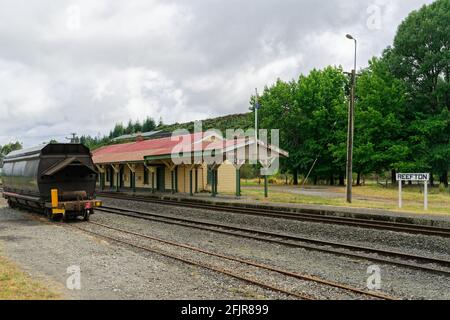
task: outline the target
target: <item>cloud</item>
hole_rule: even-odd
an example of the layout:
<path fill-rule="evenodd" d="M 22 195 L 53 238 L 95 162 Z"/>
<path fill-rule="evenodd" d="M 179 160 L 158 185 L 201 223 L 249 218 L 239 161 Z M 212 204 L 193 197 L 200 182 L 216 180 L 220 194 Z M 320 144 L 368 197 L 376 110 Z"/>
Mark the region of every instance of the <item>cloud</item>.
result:
<path fill-rule="evenodd" d="M 358 64 L 363 68 L 371 56 L 380 54 L 385 47 L 391 43 L 399 23 L 412 10 L 432 0 L 334 0 L 321 2 L 310 0 L 250 0 L 246 1 L 192 0 L 188 1 L 174 0 L 86 1 L 49 1 L 2 0 L 0 15 L 0 124 L 0 145 L 17 139 L 30 146 L 54 138 L 63 142 L 72 131 L 79 134 L 104 135 L 116 122 L 140 119 L 151 116 L 158 120 L 160 116 L 167 122 L 178 122 L 248 111 L 248 102 L 256 87 L 262 90 L 264 86 L 275 82 L 277 78 L 289 80 L 313 69 L 338 64 L 350 70 L 353 60 L 353 44 L 343 36 L 347 33 L 353 33 L 359 42 Z"/>

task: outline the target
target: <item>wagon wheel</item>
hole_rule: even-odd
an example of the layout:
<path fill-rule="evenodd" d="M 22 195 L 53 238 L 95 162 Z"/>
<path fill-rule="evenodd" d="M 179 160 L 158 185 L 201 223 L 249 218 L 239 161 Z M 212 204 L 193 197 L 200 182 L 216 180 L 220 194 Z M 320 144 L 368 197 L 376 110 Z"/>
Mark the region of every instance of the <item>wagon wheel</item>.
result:
<path fill-rule="evenodd" d="M 49 220 L 53 219 L 52 218 L 52 209 L 48 208 L 46 208 L 44 209 L 45 215 L 48 219 Z"/>
<path fill-rule="evenodd" d="M 51 208 L 46 208 L 45 210 L 45 214 L 47 218 L 51 221 L 53 221 L 53 217 L 52 210 Z"/>
<path fill-rule="evenodd" d="M 89 221 L 90 219 L 90 210 L 86 209 L 88 210 L 84 210 L 83 216 L 83 220 L 85 221 Z"/>

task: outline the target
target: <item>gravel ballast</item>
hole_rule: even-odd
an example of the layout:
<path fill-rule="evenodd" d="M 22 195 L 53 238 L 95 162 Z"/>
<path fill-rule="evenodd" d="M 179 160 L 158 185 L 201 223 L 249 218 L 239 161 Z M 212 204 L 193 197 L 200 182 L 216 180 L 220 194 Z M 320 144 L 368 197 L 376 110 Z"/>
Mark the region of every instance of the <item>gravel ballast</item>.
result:
<path fill-rule="evenodd" d="M 173 216 L 181 216 L 185 218 L 202 219 L 216 222 L 233 224 L 245 227 L 253 227 L 276 232 L 282 232 L 295 234 L 304 237 L 329 241 L 333 241 L 357 245 L 368 246 L 383 250 L 393 250 L 444 259 L 450 259 L 450 238 L 398 232 L 354 227 L 350 226 L 298 221 L 265 217 L 220 211 L 170 206 L 153 203 L 148 203 L 137 201 L 127 201 L 109 198 L 103 198 L 105 205 L 147 211 L 154 213 L 165 214 Z"/>
<path fill-rule="evenodd" d="M 49 223 L 41 216 L 7 208 L 4 201 L 0 201 L 0 244 L 2 248 L 2 254 L 19 265 L 22 269 L 33 277 L 46 281 L 53 287 L 60 291 L 64 298 L 69 299 L 286 299 L 286 296 L 256 287 L 217 273 L 181 263 L 168 258 L 134 249 L 95 237 L 64 224 Z M 71 266 L 79 266 L 81 271 L 81 290 L 70 290 L 65 286 L 69 275 L 66 269 Z"/>
<path fill-rule="evenodd" d="M 38 215 L 6 208 L 4 202 L 0 202 L 0 239 L 4 254 L 33 276 L 47 279 L 58 286 L 66 298 L 97 299 L 287 299 L 291 297 L 247 284 L 233 278 L 124 245 L 97 237 L 76 229 L 75 224 L 84 228 L 93 228 L 93 224 L 79 223 L 55 224 Z M 295 248 L 185 227 L 109 214 L 98 211 L 90 220 L 111 226 L 168 240 L 187 244 L 217 253 L 222 253 L 295 272 L 314 276 L 367 290 L 368 267 L 377 264 L 372 261 L 355 259 L 299 248 Z M 110 199 L 104 198 L 105 205 L 115 206 L 170 215 L 202 219 L 270 230 L 287 232 L 307 237 L 371 246 L 448 259 L 449 239 L 331 225 L 250 216 L 237 214 Z M 382 285 L 381 292 L 405 299 L 450 299 L 450 287 L 448 277 L 391 265 L 380 264 Z M 198 256 L 197 259 L 208 261 L 221 268 L 247 273 L 251 277 L 264 279 L 291 290 L 297 290 L 322 299 L 346 299 L 357 298 L 352 294 L 344 294 L 333 288 L 318 287 L 311 283 L 292 283 L 280 276 L 268 275 L 225 261 Z M 65 286 L 68 275 L 65 270 L 73 264 L 81 267 L 82 290 L 68 290 Z M 194 254 L 144 240 L 132 239 L 141 245 L 150 246 L 185 257 L 196 258 Z M 108 235 L 118 237 L 118 233 L 103 231 Z M 121 235 L 125 239 L 132 240 L 129 236 Z"/>
<path fill-rule="evenodd" d="M 309 274 L 366 289 L 367 267 L 378 264 L 372 261 L 358 260 L 334 255 L 251 240 L 157 222 L 146 221 L 103 213 L 99 213 L 94 220 L 107 224 L 112 222 L 119 227 L 153 235 L 166 239 L 189 243 L 193 245 L 218 252 L 223 252 L 243 258 L 251 258 L 259 262 L 275 265 L 291 271 Z M 330 241 L 337 241 L 346 243 L 433 257 L 449 259 L 450 239 L 385 231 L 307 222 L 299 222 L 214 211 L 169 206 L 105 198 L 105 205 L 122 207 L 163 214 L 237 224 L 248 227 L 256 227 L 272 231 L 283 231 L 307 237 Z M 413 299 L 450 299 L 450 286 L 448 277 L 391 265 L 380 265 L 382 279 L 382 291 L 402 298 Z"/>

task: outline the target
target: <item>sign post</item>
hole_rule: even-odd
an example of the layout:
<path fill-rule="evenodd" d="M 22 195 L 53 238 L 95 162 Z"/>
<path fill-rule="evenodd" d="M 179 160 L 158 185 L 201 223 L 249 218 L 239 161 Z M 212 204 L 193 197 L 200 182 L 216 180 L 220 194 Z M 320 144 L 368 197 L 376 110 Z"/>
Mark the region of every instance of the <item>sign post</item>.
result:
<path fill-rule="evenodd" d="M 424 210 L 428 210 L 428 181 L 425 181 L 424 184 Z"/>
<path fill-rule="evenodd" d="M 423 181 L 424 183 L 424 210 L 428 210 L 428 183 L 430 175 L 429 173 L 398 173 L 397 176 L 397 180 L 399 184 L 399 208 L 402 208 L 402 182 L 405 181 Z"/>

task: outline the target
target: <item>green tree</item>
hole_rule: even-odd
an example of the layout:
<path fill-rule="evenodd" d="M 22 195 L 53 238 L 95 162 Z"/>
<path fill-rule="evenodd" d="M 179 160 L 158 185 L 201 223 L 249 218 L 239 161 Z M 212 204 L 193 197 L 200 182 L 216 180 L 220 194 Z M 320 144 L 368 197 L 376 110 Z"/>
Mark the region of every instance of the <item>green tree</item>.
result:
<path fill-rule="evenodd" d="M 133 133 L 143 132 L 142 131 L 142 126 L 140 122 L 139 121 L 138 119 L 133 125 Z"/>
<path fill-rule="evenodd" d="M 259 110 L 259 116 L 261 123 L 261 127 L 268 129 L 280 129 L 280 146 L 290 152 L 290 156 L 286 164 L 293 173 L 294 177 L 294 184 L 298 184 L 297 176 L 300 163 L 300 157 L 299 153 L 294 151 L 299 150 L 301 142 L 300 139 L 300 128 L 295 122 L 300 110 L 294 96 L 294 92 L 297 84 L 294 80 L 288 83 L 279 80 L 271 87 L 266 87 L 263 94 L 260 98 L 261 107 Z M 251 104 L 255 106 L 255 97 L 251 97 Z"/>
<path fill-rule="evenodd" d="M 142 132 L 150 132 L 155 130 L 156 126 L 154 119 L 150 117 L 147 117 L 144 121 L 142 125 Z"/>
<path fill-rule="evenodd" d="M 105 136 L 101 138 L 102 137 L 92 137 L 89 135 L 84 135 L 80 137 L 80 143 L 83 144 L 92 150 L 111 143 L 111 141 L 110 137 L 107 137 Z"/>
<path fill-rule="evenodd" d="M 408 142 L 412 149 L 411 156 L 411 168 L 418 170 L 429 170 L 439 174 L 442 182 L 448 185 L 448 176 L 450 153 L 450 123 L 448 115 L 450 95 L 449 75 L 450 61 L 450 2 L 446 0 L 438 0 L 433 3 L 411 13 L 400 25 L 392 48 L 387 49 L 387 55 L 391 70 L 395 77 L 404 81 L 406 88 L 407 106 L 406 121 L 410 123 L 407 129 Z"/>
<path fill-rule="evenodd" d="M 114 128 L 110 133 L 109 138 L 110 136 L 110 139 L 118 137 L 125 134 L 125 130 L 122 123 L 117 123 Z"/>
<path fill-rule="evenodd" d="M 347 85 L 347 80 L 343 73 L 341 68 L 328 67 L 323 70 L 314 70 L 307 76 L 301 75 L 298 80 L 287 83 L 279 80 L 271 87 L 266 87 L 263 94 L 260 98 L 261 107 L 260 112 L 261 126 L 267 129 L 280 129 L 280 143 L 282 148 L 290 152 L 289 160 L 283 161 L 293 174 L 294 178 L 294 184 L 298 184 L 297 173 L 307 174 L 311 167 L 315 163 L 314 173 L 315 181 L 321 177 L 333 182 L 335 174 L 342 176 L 345 169 L 345 163 L 336 163 L 333 154 L 339 143 L 338 139 L 341 135 L 336 132 L 344 130 L 345 123 L 346 101 L 345 89 Z M 254 104 L 254 97 L 252 97 L 252 104 Z"/>
<path fill-rule="evenodd" d="M 300 167 L 305 174 L 308 173 L 312 165 L 316 162 L 312 175 L 315 183 L 320 179 L 327 179 L 330 183 L 334 184 L 335 176 L 339 177 L 340 184 L 343 184 L 343 178 L 345 171 L 345 160 L 336 156 L 335 152 L 336 150 L 335 146 L 341 146 L 341 142 L 346 141 L 347 109 L 347 100 L 346 89 L 348 86 L 348 80 L 345 76 L 341 68 L 331 67 L 327 67 L 323 70 L 314 70 L 306 77 L 301 77 L 297 89 L 297 99 L 302 109 L 302 133 L 303 145 L 301 149 L 302 157 L 302 163 Z"/>
<path fill-rule="evenodd" d="M 369 63 L 369 67 L 361 73 L 357 83 L 357 101 L 355 119 L 355 141 L 354 156 L 355 170 L 360 174 L 375 172 L 380 173 L 387 170 L 392 171 L 408 169 L 408 162 L 411 155 L 410 144 L 406 141 L 407 133 L 405 127 L 409 125 L 406 119 L 407 115 L 406 102 L 406 90 L 402 81 L 394 77 L 390 71 L 386 57 L 380 58 L 373 58 Z"/>
<path fill-rule="evenodd" d="M 3 165 L 3 160 L 6 155 L 13 151 L 19 150 L 23 148 L 22 143 L 21 143 L 17 141 L 13 143 L 9 143 L 2 146 L 0 144 L 0 169 Z"/>
<path fill-rule="evenodd" d="M 5 156 L 11 152 L 13 151 L 20 150 L 23 148 L 23 144 L 17 141 L 13 143 L 9 143 L 0 147 L 0 153 L 4 155 Z"/>
<path fill-rule="evenodd" d="M 127 134 L 131 134 L 134 133 L 134 125 L 131 119 L 128 122 L 128 124 L 126 128 L 125 127 L 125 132 L 123 133 Z"/>

